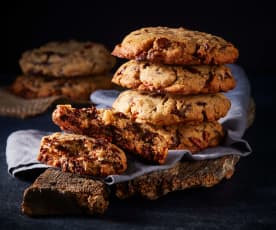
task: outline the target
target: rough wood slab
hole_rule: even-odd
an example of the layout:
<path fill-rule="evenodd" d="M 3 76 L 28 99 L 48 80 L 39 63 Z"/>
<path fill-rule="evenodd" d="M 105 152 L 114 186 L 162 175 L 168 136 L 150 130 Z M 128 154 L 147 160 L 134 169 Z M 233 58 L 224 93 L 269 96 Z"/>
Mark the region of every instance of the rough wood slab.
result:
<path fill-rule="evenodd" d="M 25 190 L 22 205 L 22 212 L 27 215 L 32 216 L 66 214 L 103 214 L 109 205 L 108 195 L 109 197 L 108 189 L 104 183 L 100 181 L 88 178 L 75 174 L 62 172 L 53 168 L 49 168 L 37 178 L 35 182 L 30 187 Z"/>
<path fill-rule="evenodd" d="M 166 170 L 159 171 L 144 175 L 140 177 L 130 181 L 122 183 L 116 184 L 116 197 L 123 199 L 128 198 L 135 195 L 141 196 L 147 199 L 153 200 L 158 198 L 170 192 L 178 190 L 182 190 L 195 187 L 209 187 L 213 186 L 217 184 L 224 178 L 229 179 L 234 174 L 235 166 L 239 159 L 239 157 L 230 155 L 218 159 L 198 161 L 185 161 L 177 163 L 173 168 Z"/>

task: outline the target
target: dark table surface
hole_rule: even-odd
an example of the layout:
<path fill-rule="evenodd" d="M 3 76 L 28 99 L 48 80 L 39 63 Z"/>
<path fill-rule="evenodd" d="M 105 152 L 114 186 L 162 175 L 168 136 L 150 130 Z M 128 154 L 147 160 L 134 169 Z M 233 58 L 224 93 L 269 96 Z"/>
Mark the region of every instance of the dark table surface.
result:
<path fill-rule="evenodd" d="M 276 82 L 276 76 L 259 76 L 251 79 L 252 91 L 257 107 L 256 119 L 252 127 L 246 133 L 245 138 L 252 146 L 253 152 L 250 156 L 241 159 L 238 164 L 234 175 L 230 180 L 226 180 L 211 188 L 198 188 L 171 193 L 155 201 L 149 201 L 138 198 L 133 198 L 126 200 L 119 200 L 115 197 L 111 197 L 109 209 L 103 216 L 97 216 L 87 217 L 83 216 L 31 218 L 23 215 L 20 210 L 20 206 L 24 189 L 30 185 L 31 180 L 13 178 L 8 174 L 5 156 L 6 139 L 11 132 L 22 129 L 37 129 L 49 131 L 57 131 L 58 129 L 51 121 L 51 112 L 53 108 L 49 109 L 47 113 L 36 117 L 23 120 L 0 116 L 0 229 L 130 229 L 276 229 L 276 169 L 275 165 L 276 157 L 276 126 L 274 120 L 276 116 L 275 102 L 276 96 L 275 88 Z"/>

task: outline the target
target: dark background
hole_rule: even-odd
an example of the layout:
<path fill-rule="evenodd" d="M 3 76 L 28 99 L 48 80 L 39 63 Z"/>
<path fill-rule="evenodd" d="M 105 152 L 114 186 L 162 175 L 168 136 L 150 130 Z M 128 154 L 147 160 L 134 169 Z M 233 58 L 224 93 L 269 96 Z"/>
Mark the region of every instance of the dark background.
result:
<path fill-rule="evenodd" d="M 240 51 L 240 56 L 237 63 L 243 66 L 251 78 L 264 75 L 271 75 L 276 73 L 274 62 L 276 53 L 275 14 L 273 5 L 264 1 L 180 1 L 171 0 L 167 1 L 60 1 L 9 1 L 1 3 L 0 16 L 0 26 L 1 30 L 0 43 L 0 70 L 2 74 L 0 82 L 10 82 L 19 71 L 18 60 L 23 51 L 37 47 L 48 41 L 73 39 L 97 41 L 103 43 L 111 50 L 127 34 L 133 30 L 146 26 L 161 26 L 177 27 L 181 26 L 218 35 L 233 43 Z"/>
<path fill-rule="evenodd" d="M 5 154 L 5 146 L 8 135 L 16 130 L 33 128 L 43 130 L 56 131 L 57 127 L 51 122 L 51 111 L 39 116 L 24 120 L 8 117 L 0 117 L 0 229 L 127 229 L 246 229 L 276 229 L 276 170 L 275 163 L 276 159 L 275 136 L 276 125 L 274 120 L 276 116 L 275 103 L 276 68 L 275 61 L 276 47 L 275 8 L 272 1 L 233 1 L 229 0 L 211 1 L 180 0 L 176 1 L 137 1 L 102 1 L 38 1 L 0 1 L 0 85 L 10 83 L 20 71 L 18 64 L 18 60 L 23 51 L 37 47 L 51 40 L 60 40 L 75 39 L 96 41 L 103 43 L 111 50 L 127 34 L 133 30 L 141 27 L 158 25 L 174 27 L 182 26 L 219 35 L 237 46 L 241 52 L 238 62 L 246 71 L 251 83 L 253 96 L 257 108 L 255 121 L 244 137 L 252 147 L 253 153 L 249 156 L 240 160 L 236 168 L 236 172 L 231 180 L 222 182 L 213 188 L 199 189 L 194 189 L 172 193 L 156 201 L 151 202 L 141 199 L 134 199 L 123 201 L 112 198 L 109 209 L 103 217 L 62 217 L 28 218 L 21 213 L 20 206 L 24 189 L 31 183 L 16 179 L 8 175 Z"/>

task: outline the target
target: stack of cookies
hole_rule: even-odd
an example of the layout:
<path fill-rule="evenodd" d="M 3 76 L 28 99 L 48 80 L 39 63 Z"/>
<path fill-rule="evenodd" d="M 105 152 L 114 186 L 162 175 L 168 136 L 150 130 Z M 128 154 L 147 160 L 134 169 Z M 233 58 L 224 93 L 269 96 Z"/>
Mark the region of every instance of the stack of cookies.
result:
<path fill-rule="evenodd" d="M 111 174 L 123 174 L 128 167 L 126 154 L 130 153 L 145 161 L 157 164 L 165 164 L 169 149 L 185 149 L 195 153 L 206 148 L 219 145 L 224 136 L 224 131 L 218 119 L 226 115 L 232 103 L 221 93 L 235 88 L 235 81 L 229 69 L 225 64 L 234 62 L 238 56 L 238 50 L 230 43 L 216 36 L 182 28 L 151 27 L 141 29 L 130 33 L 121 44 L 116 46 L 113 52 L 115 56 L 131 60 L 121 66 L 113 77 L 113 82 L 123 87 L 131 89 L 121 93 L 114 103 L 111 109 L 98 109 L 94 107 L 82 108 L 74 108 L 70 105 L 58 105 L 52 116 L 53 122 L 67 133 L 56 133 L 43 137 L 38 156 L 39 161 L 48 165 L 60 168 L 65 172 L 69 172 L 73 174 L 66 174 L 50 168 L 29 188 L 25 192 L 22 207 L 25 214 L 32 215 L 49 213 L 48 207 L 56 207 L 63 200 L 74 203 L 74 207 L 91 214 L 104 212 L 108 204 L 106 188 L 98 181 L 93 181 L 88 177 L 74 174 L 86 174 L 98 177 L 104 177 Z M 148 174 L 127 182 L 116 184 L 116 195 L 121 198 L 125 198 L 135 194 L 141 195 L 149 199 L 155 199 L 171 191 L 197 186 L 205 186 L 209 187 L 217 183 L 224 177 L 229 178 L 233 174 L 234 166 L 238 158 L 228 156 L 220 159 L 195 162 L 187 162 L 176 164 L 173 168 Z M 46 205 L 42 202 L 37 205 L 37 200 L 46 200 L 40 198 L 41 194 L 50 196 Z M 75 210 L 57 208 L 63 212 L 71 212 Z M 58 213 L 55 208 L 51 208 L 50 213 Z"/>
<path fill-rule="evenodd" d="M 116 46 L 113 52 L 116 56 L 133 59 L 119 67 L 113 78 L 113 82 L 121 86 L 132 89 L 121 93 L 114 103 L 112 109 L 80 108 L 74 108 L 70 105 L 58 105 L 52 116 L 53 121 L 64 131 L 71 134 L 59 133 L 53 134 L 42 139 L 38 160 L 51 166 L 60 167 L 63 171 L 98 176 L 105 176 L 111 174 L 121 174 L 128 168 L 125 153 L 135 154 L 139 159 L 157 164 L 165 164 L 169 149 L 185 149 L 195 153 L 206 148 L 219 145 L 224 136 L 224 131 L 218 120 L 227 114 L 231 104 L 229 100 L 221 93 L 234 88 L 235 81 L 229 69 L 223 64 L 233 62 L 238 56 L 238 51 L 234 46 L 221 38 L 204 33 L 187 30 L 182 28 L 176 29 L 161 27 L 152 27 L 135 31 L 128 35 L 121 44 Z"/>
<path fill-rule="evenodd" d="M 170 149 L 186 149 L 194 153 L 209 147 L 216 146 L 220 143 L 224 135 L 224 131 L 218 120 L 226 115 L 231 105 L 230 100 L 220 93 L 235 88 L 235 81 L 226 63 L 232 63 L 238 58 L 238 50 L 230 43 L 219 37 L 206 33 L 179 28 L 155 27 L 150 27 L 137 30 L 127 35 L 121 43 L 115 47 L 112 54 L 120 58 L 131 59 L 119 68 L 112 79 L 113 83 L 131 89 L 121 93 L 112 106 L 116 111 L 121 112 L 136 122 L 149 124 L 166 138 Z"/>
<path fill-rule="evenodd" d="M 111 56 L 108 50 L 101 44 L 90 42 L 80 42 L 71 40 L 66 42 L 51 42 L 44 45 L 37 49 L 26 51 L 22 56 L 19 63 L 23 73 L 23 76 L 18 76 L 10 88 L 12 93 L 16 95 L 27 99 L 31 99 L 55 96 L 60 96 L 65 97 L 74 101 L 88 101 L 91 93 L 92 92 L 97 89 L 107 89 L 112 87 L 108 73 L 115 64 L 115 58 Z"/>

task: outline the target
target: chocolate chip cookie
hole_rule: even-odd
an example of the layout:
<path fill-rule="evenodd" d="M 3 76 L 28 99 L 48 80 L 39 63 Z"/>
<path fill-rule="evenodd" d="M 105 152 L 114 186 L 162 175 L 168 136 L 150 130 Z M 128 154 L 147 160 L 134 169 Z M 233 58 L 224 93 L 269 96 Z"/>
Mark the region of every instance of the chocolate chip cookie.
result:
<path fill-rule="evenodd" d="M 156 125 L 170 125 L 180 123 L 210 121 L 218 120 L 219 118 L 224 117 L 230 108 L 231 102 L 222 94 L 211 94 L 187 96 L 172 94 L 146 94 L 133 90 L 127 90 L 120 94 L 113 104 L 113 108 L 117 111 L 125 114 L 133 120 L 139 123 L 148 123 Z"/>
<path fill-rule="evenodd" d="M 115 144 L 121 148 L 130 152 L 142 159 L 146 161 L 161 164 L 165 163 L 168 152 L 168 144 L 164 137 L 156 132 L 148 124 L 141 124 L 133 122 L 123 114 L 110 109 L 97 109 L 94 107 L 80 109 L 71 107 L 70 105 L 58 105 L 52 116 L 54 123 L 58 125 L 63 130 L 78 134 L 90 136 L 96 138 L 104 138 Z"/>
<path fill-rule="evenodd" d="M 235 80 L 232 75 L 230 69 L 224 65 L 204 65 L 182 66 L 173 66 L 158 64 L 154 64 L 147 62 L 140 62 L 132 60 L 123 64 L 116 72 L 113 77 L 112 82 L 123 87 L 134 89 L 139 91 L 178 94 L 184 94 L 182 95 L 209 93 L 225 92 L 234 88 L 235 86 Z"/>
<path fill-rule="evenodd" d="M 43 137 L 41 141 L 40 151 L 38 157 L 39 161 L 48 165 L 61 168 L 62 171 L 97 176 L 105 176 L 113 174 L 122 174 L 127 168 L 127 160 L 124 152 L 116 146 L 110 143 L 105 139 L 96 139 L 80 135 L 61 133 L 55 133 L 51 135 Z"/>
<path fill-rule="evenodd" d="M 17 77 L 14 83 L 11 85 L 10 90 L 13 94 L 27 99 L 31 99 L 47 97 L 54 96 L 63 96 L 76 101 L 80 101 L 89 100 L 90 93 L 98 89 L 108 89 L 112 87 L 111 78 L 108 76 L 103 75 L 72 78 L 54 78 L 43 76 L 29 76 L 23 75 Z"/>
<path fill-rule="evenodd" d="M 109 71 L 115 64 L 115 58 L 111 56 L 108 50 L 101 44 L 90 42 L 80 42 L 71 40 L 73 41 L 61 42 L 51 42 L 44 45 L 37 49 L 24 52 L 19 62 L 23 72 L 28 75 L 45 75 L 55 77 L 71 77 L 87 75 L 101 74 Z"/>
<path fill-rule="evenodd" d="M 53 113 L 53 121 L 63 130 L 72 132 L 97 138 L 104 138 L 109 140 L 123 149 L 127 150 L 139 156 L 143 159 L 159 163 L 164 163 L 166 158 L 168 149 L 186 149 L 194 153 L 199 151 L 208 147 L 216 146 L 220 143 L 224 136 L 224 132 L 222 126 L 217 122 L 204 122 L 196 125 L 190 124 L 182 124 L 166 126 L 159 126 L 147 124 L 146 123 L 140 124 L 132 121 L 123 114 L 110 109 L 95 109 L 95 107 L 78 109 L 67 105 L 58 105 L 56 110 Z"/>
<path fill-rule="evenodd" d="M 122 43 L 117 45 L 113 51 L 112 54 L 120 58 L 133 59 L 144 61 L 174 65 L 187 65 L 210 64 L 219 64 L 232 63 L 237 59 L 239 54 L 237 49 L 231 43 L 226 41 L 220 37 L 202 32 L 194 31 L 183 28 L 153 27 L 147 27 L 132 32 L 123 39 Z"/>

